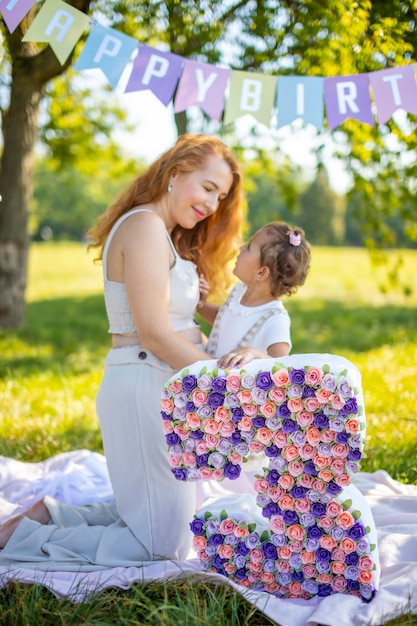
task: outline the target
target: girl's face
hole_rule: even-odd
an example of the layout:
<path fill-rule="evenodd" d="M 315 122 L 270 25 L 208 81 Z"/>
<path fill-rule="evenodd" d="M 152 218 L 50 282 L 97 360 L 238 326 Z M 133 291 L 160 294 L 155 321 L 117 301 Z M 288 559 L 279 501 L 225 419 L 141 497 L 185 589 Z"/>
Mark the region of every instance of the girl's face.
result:
<path fill-rule="evenodd" d="M 255 233 L 250 242 L 240 247 L 240 252 L 237 258 L 235 267 L 233 272 L 244 284 L 252 284 L 261 268 L 260 260 L 261 256 L 261 247 L 268 241 L 268 236 L 265 230 L 261 229 Z"/>
<path fill-rule="evenodd" d="M 174 221 L 184 228 L 191 229 L 199 222 L 214 214 L 220 203 L 228 194 L 233 182 L 233 176 L 229 165 L 221 157 L 209 156 L 202 168 L 193 172 L 184 174 L 174 174 L 171 178 L 172 191 L 168 195 L 168 202 L 171 209 L 171 214 Z"/>

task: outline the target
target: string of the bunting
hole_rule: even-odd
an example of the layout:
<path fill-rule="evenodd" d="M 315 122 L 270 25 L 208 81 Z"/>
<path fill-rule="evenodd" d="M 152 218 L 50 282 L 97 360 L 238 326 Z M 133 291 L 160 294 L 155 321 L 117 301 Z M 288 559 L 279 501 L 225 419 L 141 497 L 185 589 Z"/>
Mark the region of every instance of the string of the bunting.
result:
<path fill-rule="evenodd" d="M 278 128 L 288 125 L 297 119 L 313 125 L 320 131 L 323 127 L 325 109 L 328 127 L 331 131 L 349 118 L 371 125 L 375 124 L 374 108 L 378 124 L 385 124 L 398 109 L 417 115 L 417 63 L 357 75 L 322 77 L 280 76 L 226 69 L 210 64 L 198 62 L 142 44 L 135 39 L 112 28 L 100 25 L 82 12 L 61 0 L 46 0 L 22 40 L 48 43 L 61 64 L 65 63 L 87 26 L 92 27 L 74 67 L 77 71 L 95 69 L 101 70 L 112 87 L 116 88 L 128 64 L 133 64 L 124 92 L 150 91 L 167 107 L 172 101 L 175 113 L 197 105 L 210 117 L 227 125 L 243 115 L 252 115 L 256 121 L 271 127 L 274 111 L 278 111 L 276 124 Z M 37 0 L 0 0 L 0 11 L 10 32 L 14 30 Z"/>

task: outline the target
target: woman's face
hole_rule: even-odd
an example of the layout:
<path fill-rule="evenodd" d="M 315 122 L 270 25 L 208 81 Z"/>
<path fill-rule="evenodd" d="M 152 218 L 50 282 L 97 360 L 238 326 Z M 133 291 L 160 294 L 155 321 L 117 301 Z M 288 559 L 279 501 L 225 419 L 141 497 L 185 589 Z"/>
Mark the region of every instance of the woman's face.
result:
<path fill-rule="evenodd" d="M 224 159 L 216 156 L 209 156 L 202 168 L 193 172 L 184 174 L 174 174 L 171 178 L 172 189 L 168 196 L 168 200 L 174 221 L 184 228 L 191 229 L 199 222 L 214 214 L 222 200 L 227 196 L 233 183 L 233 177 L 230 167 Z"/>

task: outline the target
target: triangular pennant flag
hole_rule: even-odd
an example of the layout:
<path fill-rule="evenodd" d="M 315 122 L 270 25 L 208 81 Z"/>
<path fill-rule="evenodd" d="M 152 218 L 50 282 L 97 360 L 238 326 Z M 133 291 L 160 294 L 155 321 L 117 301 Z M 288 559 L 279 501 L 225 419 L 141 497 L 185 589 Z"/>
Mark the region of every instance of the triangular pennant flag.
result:
<path fill-rule="evenodd" d="M 413 65 L 405 66 L 383 70 L 373 72 L 369 75 L 377 111 L 377 117 L 379 124 L 385 124 L 396 110 L 401 109 L 410 113 L 417 114 L 417 85 L 415 77 Z"/>
<path fill-rule="evenodd" d="M 37 0 L 0 0 L 0 11 L 9 30 L 12 33 L 28 12 L 36 1 Z"/>
<path fill-rule="evenodd" d="M 328 77 L 324 78 L 324 90 L 328 125 L 330 130 L 334 129 L 347 119 L 350 118 L 358 120 L 372 126 L 374 125 L 374 118 L 372 112 L 372 105 L 369 90 L 369 80 L 367 74 L 361 74 L 337 77 Z"/>
<path fill-rule="evenodd" d="M 149 89 L 166 107 L 172 99 L 184 61 L 184 58 L 174 54 L 162 52 L 144 44 L 140 44 L 139 51 L 134 61 L 131 74 L 124 92 L 129 92 L 145 90 Z"/>
<path fill-rule="evenodd" d="M 262 123 L 269 126 L 271 122 L 272 112 L 274 107 L 277 79 L 273 76 L 258 74 L 258 73 L 238 71 L 231 71 L 230 80 L 230 92 L 226 104 L 224 120 L 224 124 L 230 123 L 239 117 L 249 114 Z"/>
<path fill-rule="evenodd" d="M 224 107 L 225 93 L 227 84 L 230 74 L 230 70 L 219 68 L 209 64 L 192 61 L 186 61 L 184 65 L 178 87 L 174 105 L 174 112 L 180 112 L 191 106 L 196 105 L 200 107 L 212 118 L 220 121 Z"/>
<path fill-rule="evenodd" d="M 23 41 L 48 42 L 61 64 L 64 64 L 77 42 L 80 38 L 90 19 L 87 15 L 61 0 L 47 0 L 34 20 L 23 38 Z"/>
<path fill-rule="evenodd" d="M 290 124 L 295 120 L 301 118 L 305 123 L 309 123 L 313 125 L 320 131 L 323 125 L 323 119 L 324 115 L 323 110 L 324 106 L 323 95 L 323 78 L 319 77 L 285 76 L 278 76 L 278 82 L 277 104 L 278 108 L 278 128 Z"/>
<path fill-rule="evenodd" d="M 134 51 L 138 46 L 138 41 L 114 29 L 95 24 L 75 65 L 73 70 L 78 70 L 98 68 L 102 70 L 112 87 L 115 88 L 120 78 Z"/>

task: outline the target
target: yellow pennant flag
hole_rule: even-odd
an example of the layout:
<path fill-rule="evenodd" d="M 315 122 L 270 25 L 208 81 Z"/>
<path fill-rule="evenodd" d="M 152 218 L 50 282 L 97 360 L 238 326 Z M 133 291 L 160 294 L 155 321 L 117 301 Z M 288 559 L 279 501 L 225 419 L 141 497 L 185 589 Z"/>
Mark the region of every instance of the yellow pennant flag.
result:
<path fill-rule="evenodd" d="M 46 0 L 46 1 L 23 38 L 23 41 L 42 42 L 48 42 L 61 64 L 64 64 L 82 34 L 88 23 L 90 18 L 85 14 L 64 2 L 60 0 Z"/>
<path fill-rule="evenodd" d="M 274 107 L 277 81 L 276 77 L 256 73 L 233 70 L 230 77 L 230 86 L 229 95 L 226 102 L 224 118 L 224 124 L 230 123 L 239 117 L 249 114 L 259 121 L 269 127 L 271 123 L 272 112 Z"/>

